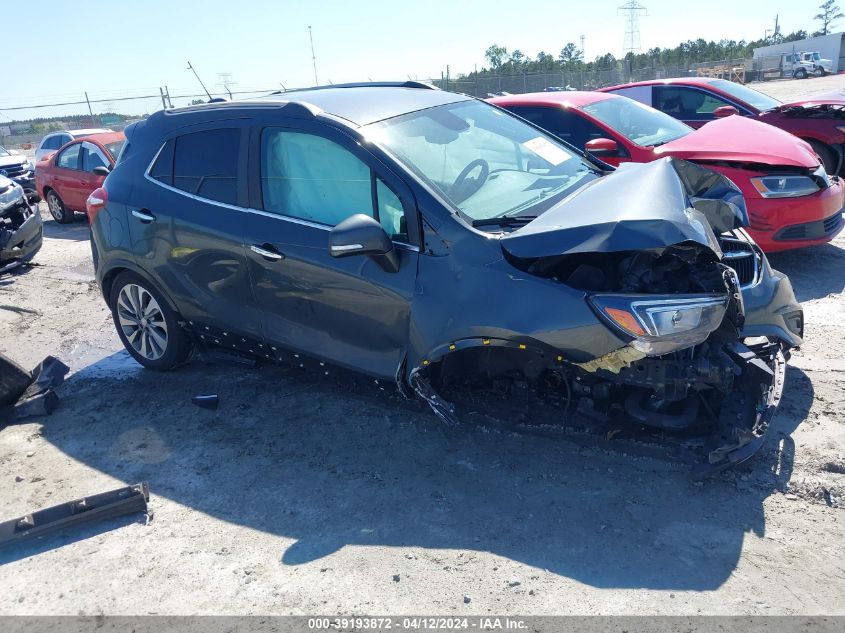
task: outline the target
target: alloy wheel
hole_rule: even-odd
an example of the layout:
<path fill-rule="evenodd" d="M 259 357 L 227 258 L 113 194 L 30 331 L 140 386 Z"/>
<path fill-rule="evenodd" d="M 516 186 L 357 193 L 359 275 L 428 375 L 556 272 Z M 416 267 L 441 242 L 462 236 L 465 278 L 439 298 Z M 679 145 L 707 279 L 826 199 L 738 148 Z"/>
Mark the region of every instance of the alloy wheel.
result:
<path fill-rule="evenodd" d="M 160 306 L 154 297 L 144 288 L 136 284 L 126 284 L 119 292 L 117 304 L 117 314 L 119 323 L 125 338 L 137 353 L 149 360 L 156 360 L 162 357 L 167 350 L 168 338 L 167 325 Z"/>
<path fill-rule="evenodd" d="M 52 216 L 56 221 L 61 222 L 64 218 L 65 211 L 61 202 L 54 193 L 50 192 L 47 198 L 48 208 Z"/>

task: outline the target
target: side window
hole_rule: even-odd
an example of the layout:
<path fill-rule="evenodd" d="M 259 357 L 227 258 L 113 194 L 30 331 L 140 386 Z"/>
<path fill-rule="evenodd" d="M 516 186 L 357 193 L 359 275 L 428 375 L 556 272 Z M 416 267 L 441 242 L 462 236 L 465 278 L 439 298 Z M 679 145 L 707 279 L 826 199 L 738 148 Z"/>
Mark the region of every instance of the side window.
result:
<path fill-rule="evenodd" d="M 397 239 L 407 239 L 404 209 L 397 195 L 371 172 L 369 167 L 348 150 L 325 138 L 311 134 L 269 128 L 262 133 L 261 160 L 261 179 L 264 210 L 282 215 L 298 218 L 330 226 L 334 226 L 351 215 L 363 213 L 377 219 L 391 236 Z"/>
<path fill-rule="evenodd" d="M 62 137 L 58 135 L 47 137 L 44 141 L 43 149 L 54 150 L 58 149 L 62 146 L 61 139 Z"/>
<path fill-rule="evenodd" d="M 719 107 L 731 104 L 715 95 L 691 88 L 679 86 L 661 86 L 656 88 L 656 101 L 658 109 L 679 119 L 688 120 L 709 120 L 713 118 L 712 113 Z"/>
<path fill-rule="evenodd" d="M 515 107 L 511 109 L 514 113 L 548 131 L 582 151 L 586 143 L 592 139 L 601 138 L 606 138 L 610 135 L 591 122 L 575 113 L 563 109 L 544 107 Z"/>
<path fill-rule="evenodd" d="M 237 204 L 237 173 L 240 139 L 240 129 L 226 128 L 187 134 L 176 138 L 173 150 L 173 186 L 177 188 L 197 196 L 230 204 Z"/>
<path fill-rule="evenodd" d="M 57 167 L 78 170 L 79 168 L 79 163 L 81 144 L 77 143 L 77 144 L 72 145 L 63 151 L 59 155 L 56 161 Z"/>
<path fill-rule="evenodd" d="M 173 186 L 173 162 L 175 141 L 172 139 L 167 141 L 159 153 L 149 173 L 150 177 L 169 186 Z"/>
<path fill-rule="evenodd" d="M 99 150 L 92 146 L 84 145 L 82 151 L 82 170 L 88 172 L 93 172 L 94 168 L 101 166 L 108 166 L 108 162 L 104 158 Z"/>

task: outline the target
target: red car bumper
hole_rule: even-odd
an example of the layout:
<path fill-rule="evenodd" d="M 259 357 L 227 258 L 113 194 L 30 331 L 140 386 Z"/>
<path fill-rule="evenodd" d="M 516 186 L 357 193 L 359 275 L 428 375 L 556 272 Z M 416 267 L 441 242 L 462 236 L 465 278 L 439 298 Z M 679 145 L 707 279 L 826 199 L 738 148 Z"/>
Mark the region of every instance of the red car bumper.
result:
<path fill-rule="evenodd" d="M 841 179 L 831 179 L 831 187 L 812 195 L 795 198 L 768 199 L 745 197 L 750 220 L 748 231 L 765 252 L 779 251 L 821 244 L 831 241 L 845 226 L 843 215 L 845 204 L 845 185 Z"/>

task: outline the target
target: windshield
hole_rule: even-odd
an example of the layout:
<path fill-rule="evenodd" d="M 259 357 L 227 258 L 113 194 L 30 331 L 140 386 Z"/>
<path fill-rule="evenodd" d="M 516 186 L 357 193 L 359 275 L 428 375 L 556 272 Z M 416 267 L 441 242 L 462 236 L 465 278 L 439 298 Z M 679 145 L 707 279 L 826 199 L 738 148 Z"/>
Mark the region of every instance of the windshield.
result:
<path fill-rule="evenodd" d="M 639 146 L 656 146 L 683 137 L 691 132 L 692 128 L 671 116 L 626 97 L 619 97 L 601 100 L 582 107 L 581 109 Z"/>
<path fill-rule="evenodd" d="M 464 214 L 473 220 L 519 215 L 536 217 L 575 188 L 597 177 L 595 169 L 574 152 L 559 142 L 513 116 L 485 103 L 473 100 L 430 108 L 369 125 L 362 130 L 367 139 L 383 146 Z"/>
<path fill-rule="evenodd" d="M 111 143 L 105 144 L 105 147 L 114 160 L 119 154 L 121 149 L 125 142 L 125 140 L 121 140 Z"/>
<path fill-rule="evenodd" d="M 747 87 L 731 81 L 723 80 L 715 80 L 710 83 L 713 87 L 717 88 L 746 103 L 761 111 L 770 110 L 780 105 L 780 102 L 773 98 Z"/>
<path fill-rule="evenodd" d="M 818 61 L 822 58 L 821 57 L 819 52 L 814 52 L 812 55 L 812 59 L 816 61 Z"/>

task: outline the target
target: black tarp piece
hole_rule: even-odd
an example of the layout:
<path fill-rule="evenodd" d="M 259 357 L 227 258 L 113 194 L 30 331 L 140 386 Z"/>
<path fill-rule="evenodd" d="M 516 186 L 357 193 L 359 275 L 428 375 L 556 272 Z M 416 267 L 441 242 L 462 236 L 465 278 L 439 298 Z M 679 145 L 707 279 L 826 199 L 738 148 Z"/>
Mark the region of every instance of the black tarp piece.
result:
<path fill-rule="evenodd" d="M 32 416 L 50 414 L 56 409 L 59 400 L 55 390 L 63 381 L 70 368 L 54 357 L 48 356 L 29 373 L 16 363 L 0 353 L 0 425 Z"/>

